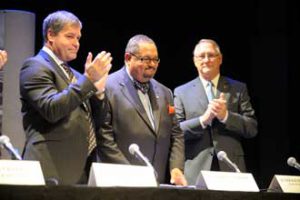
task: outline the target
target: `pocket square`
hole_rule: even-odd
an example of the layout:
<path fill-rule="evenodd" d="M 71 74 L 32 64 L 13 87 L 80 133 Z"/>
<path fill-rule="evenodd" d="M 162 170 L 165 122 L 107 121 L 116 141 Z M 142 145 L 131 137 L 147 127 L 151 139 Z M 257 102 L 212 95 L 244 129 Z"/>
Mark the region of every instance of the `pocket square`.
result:
<path fill-rule="evenodd" d="M 168 105 L 168 111 L 169 115 L 171 115 L 175 114 L 175 107 L 171 105 Z"/>

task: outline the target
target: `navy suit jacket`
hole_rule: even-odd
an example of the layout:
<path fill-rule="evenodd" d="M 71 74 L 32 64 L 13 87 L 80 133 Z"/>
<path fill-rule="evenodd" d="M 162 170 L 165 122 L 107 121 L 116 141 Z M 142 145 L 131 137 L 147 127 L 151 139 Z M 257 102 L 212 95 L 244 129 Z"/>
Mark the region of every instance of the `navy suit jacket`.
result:
<path fill-rule="evenodd" d="M 88 100 L 95 123 L 97 134 L 99 129 L 100 124 L 104 117 L 105 109 L 106 104 L 101 101 L 94 95 L 97 90 L 92 83 L 84 76 L 73 69 L 72 70 L 77 80 L 75 84 L 70 84 L 63 71 L 47 53 L 42 50 L 34 57 L 30 58 L 25 61 L 20 74 L 20 88 L 24 129 L 26 134 L 26 142 L 23 153 L 24 160 L 39 160 L 46 180 L 50 178 L 54 178 L 58 180 L 59 184 L 74 184 L 79 183 L 84 175 L 84 169 L 87 157 L 87 136 L 89 128 L 89 124 L 86 112 L 81 104 Z"/>
<path fill-rule="evenodd" d="M 257 123 L 247 90 L 246 85 L 242 83 L 223 76 L 220 76 L 217 88 L 217 98 L 221 92 L 225 94 L 229 114 L 226 123 L 224 124 L 215 119 L 212 124 L 211 128 L 207 128 L 203 129 L 199 120 L 199 116 L 203 115 L 207 108 L 208 100 L 202 83 L 199 77 L 187 83 L 176 88 L 174 92 L 176 115 L 180 123 L 180 126 L 184 133 L 185 137 L 185 153 L 187 161 L 189 164 L 185 170 L 187 178 L 190 184 L 194 184 L 199 172 L 204 169 L 207 170 L 207 166 L 210 167 L 212 156 L 204 155 L 199 154 L 205 150 L 207 154 L 223 150 L 225 151 L 230 159 L 237 164 L 241 171 L 245 171 L 244 152 L 241 143 L 241 138 L 253 138 L 257 133 Z M 219 163 L 221 171 L 233 171 L 223 163 Z M 198 164 L 191 164 L 194 160 Z M 211 142 L 211 135 L 213 140 Z"/>
<path fill-rule="evenodd" d="M 150 92 L 149 96 L 151 101 L 155 124 L 155 130 L 152 126 L 144 108 L 140 100 L 136 89 L 126 71 L 125 67 L 109 76 L 106 86 L 106 92 L 109 104 L 108 109 L 108 115 L 102 128 L 102 137 L 100 141 L 101 160 L 105 162 L 124 164 L 142 164 L 134 156 L 129 153 L 128 148 L 132 143 L 138 144 L 142 153 L 147 157 L 154 167 L 157 173 L 159 183 L 165 183 L 169 182 L 169 177 L 170 169 L 177 167 L 183 170 L 184 160 L 184 140 L 182 131 L 180 129 L 174 113 L 169 113 L 169 106 L 173 106 L 173 96 L 171 91 L 167 88 L 152 78 L 150 82 Z"/>

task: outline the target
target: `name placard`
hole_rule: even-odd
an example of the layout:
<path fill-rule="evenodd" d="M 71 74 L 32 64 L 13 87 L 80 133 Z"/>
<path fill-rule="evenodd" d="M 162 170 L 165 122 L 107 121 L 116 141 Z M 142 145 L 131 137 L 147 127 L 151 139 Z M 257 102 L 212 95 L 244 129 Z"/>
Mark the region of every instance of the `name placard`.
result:
<path fill-rule="evenodd" d="M 96 163 L 92 163 L 89 177 L 88 186 L 107 187 L 121 186 L 124 187 L 158 187 L 154 171 L 151 167 L 145 166 L 126 165 L 118 164 Z"/>
<path fill-rule="evenodd" d="M 10 160 L 0 160 L 0 184 L 17 185 L 45 185 L 44 177 L 42 171 L 39 161 L 30 161 Z"/>
<path fill-rule="evenodd" d="M 200 189 L 216 190 L 227 191 L 236 191 L 255 192 L 259 192 L 259 189 L 251 173 L 240 173 L 230 172 L 208 171 L 201 171 L 199 175 L 198 179 L 196 183 L 196 187 Z"/>
<path fill-rule="evenodd" d="M 278 175 L 274 175 L 272 180 L 269 186 L 268 191 L 269 192 L 276 192 L 293 193 L 300 193 L 300 176 L 296 176 Z"/>

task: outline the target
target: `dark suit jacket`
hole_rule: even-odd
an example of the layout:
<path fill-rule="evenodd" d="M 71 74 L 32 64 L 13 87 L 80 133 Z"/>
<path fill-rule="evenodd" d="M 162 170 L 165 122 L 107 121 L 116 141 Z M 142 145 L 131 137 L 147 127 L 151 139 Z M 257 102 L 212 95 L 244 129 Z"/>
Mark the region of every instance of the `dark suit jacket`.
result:
<path fill-rule="evenodd" d="M 219 81 L 217 88 L 217 98 L 222 91 L 225 94 L 227 102 L 227 106 L 229 114 L 226 123 L 224 124 L 215 119 L 212 124 L 212 128 L 203 129 L 199 120 L 199 116 L 203 115 L 207 108 L 208 101 L 205 90 L 199 77 L 174 89 L 176 114 L 181 128 L 184 132 L 185 138 L 185 153 L 187 161 L 195 159 L 199 159 L 199 153 L 212 146 L 209 130 L 211 131 L 215 150 L 218 151 L 222 150 L 225 151 L 230 159 L 237 164 L 241 171 L 245 171 L 244 154 L 241 143 L 241 139 L 254 137 L 257 133 L 257 122 L 255 118 L 254 111 L 251 105 L 246 86 L 245 84 L 228 78 L 221 75 Z M 191 184 L 195 181 L 195 172 L 197 175 L 205 164 L 207 166 L 206 160 L 211 163 L 211 158 L 209 159 L 205 159 L 191 169 L 185 171 L 187 174 L 187 179 L 191 176 L 193 180 Z M 232 171 L 223 163 L 219 163 L 221 171 Z M 188 174 L 189 170 L 193 170 L 193 175 Z"/>
<path fill-rule="evenodd" d="M 167 88 L 153 79 L 150 82 L 150 98 L 152 105 L 153 113 L 155 120 L 155 131 L 152 127 L 145 110 L 140 100 L 132 81 L 126 72 L 126 68 L 124 67 L 109 76 L 106 87 L 106 92 L 109 104 L 108 115 L 102 128 L 102 137 L 100 140 L 101 160 L 105 162 L 124 164 L 141 164 L 136 158 L 129 153 L 128 148 L 132 143 L 138 144 L 142 153 L 147 157 L 154 167 L 158 175 L 158 181 L 161 183 L 169 182 L 168 176 L 171 169 L 177 167 L 183 170 L 184 158 L 184 142 L 183 134 L 180 129 L 177 121 L 175 117 L 175 113 L 169 114 L 168 109 L 168 105 L 173 105 L 173 99 L 172 92 Z"/>
<path fill-rule="evenodd" d="M 45 179 L 52 178 L 58 179 L 60 184 L 74 184 L 79 182 L 83 174 L 87 156 L 87 136 L 89 128 L 86 112 L 83 108 L 82 103 L 89 99 L 89 103 L 91 107 L 93 116 L 95 120 L 96 130 L 99 130 L 100 123 L 103 117 L 105 104 L 93 95 L 97 90 L 92 83 L 84 76 L 74 70 L 72 70 L 78 81 L 74 84 L 69 84 L 68 80 L 61 69 L 47 53 L 42 50 L 36 56 L 26 60 L 21 70 L 20 77 L 20 88 L 23 118 L 23 124 L 26 134 L 26 142 L 23 153 L 24 159 L 40 161 Z"/>

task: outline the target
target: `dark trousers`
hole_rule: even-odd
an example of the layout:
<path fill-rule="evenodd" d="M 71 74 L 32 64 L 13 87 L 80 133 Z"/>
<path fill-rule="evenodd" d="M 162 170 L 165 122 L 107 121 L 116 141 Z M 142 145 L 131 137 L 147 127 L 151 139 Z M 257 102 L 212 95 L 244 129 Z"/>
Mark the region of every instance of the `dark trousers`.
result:
<path fill-rule="evenodd" d="M 220 168 L 218 159 L 216 155 L 214 155 L 212 161 L 211 167 L 211 171 L 220 171 Z"/>

